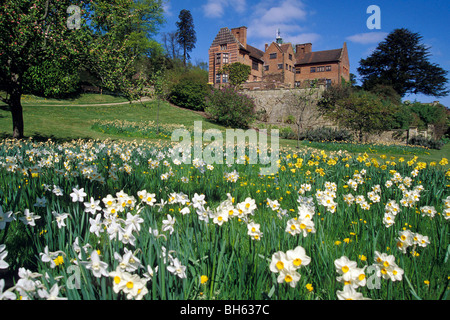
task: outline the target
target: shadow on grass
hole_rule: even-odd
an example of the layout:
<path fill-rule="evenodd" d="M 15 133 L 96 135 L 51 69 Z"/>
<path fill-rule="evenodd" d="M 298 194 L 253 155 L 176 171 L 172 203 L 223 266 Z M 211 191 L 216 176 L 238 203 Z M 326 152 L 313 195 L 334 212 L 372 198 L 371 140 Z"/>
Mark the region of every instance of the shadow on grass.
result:
<path fill-rule="evenodd" d="M 0 103 L 0 110 L 1 110 L 5 111 L 10 112 L 10 108 L 9 105 L 5 104 L 1 102 Z"/>

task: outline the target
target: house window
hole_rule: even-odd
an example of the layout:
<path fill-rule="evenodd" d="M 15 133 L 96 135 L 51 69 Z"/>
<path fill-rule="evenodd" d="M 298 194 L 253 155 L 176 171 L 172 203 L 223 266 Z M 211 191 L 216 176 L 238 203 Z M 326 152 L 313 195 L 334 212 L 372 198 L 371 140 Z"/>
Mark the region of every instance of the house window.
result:
<path fill-rule="evenodd" d="M 330 79 L 326 79 L 326 86 L 327 88 L 331 87 L 332 83 L 332 80 Z"/>
<path fill-rule="evenodd" d="M 294 85 L 296 88 L 300 87 L 301 83 L 300 81 L 295 81 Z"/>
<path fill-rule="evenodd" d="M 269 65 L 265 65 L 264 67 L 264 71 L 269 71 Z"/>
<path fill-rule="evenodd" d="M 222 44 L 220 47 L 221 50 L 224 51 L 222 50 L 227 50 L 227 44 Z"/>
<path fill-rule="evenodd" d="M 316 72 L 324 72 L 325 71 L 325 67 L 323 66 L 318 67 L 316 68 Z"/>
<path fill-rule="evenodd" d="M 283 64 L 278 64 L 278 68 L 279 70 L 283 69 Z"/>
<path fill-rule="evenodd" d="M 223 53 L 223 63 L 226 64 L 229 62 L 229 57 L 228 53 Z"/>
<path fill-rule="evenodd" d="M 220 83 L 221 81 L 221 75 L 220 74 L 216 74 L 216 83 Z"/>
<path fill-rule="evenodd" d="M 286 71 L 287 70 L 290 69 L 287 67 L 289 67 L 287 63 L 285 66 Z"/>
<path fill-rule="evenodd" d="M 326 66 L 326 71 L 331 71 L 331 66 Z"/>
<path fill-rule="evenodd" d="M 311 67 L 310 69 L 310 73 L 315 73 L 316 71 L 316 67 Z"/>
<path fill-rule="evenodd" d="M 292 54 L 289 54 L 289 60 L 293 61 L 292 60 L 293 58 Z"/>
<path fill-rule="evenodd" d="M 259 70 L 259 63 L 256 61 L 252 61 L 252 69 L 255 70 Z"/>
<path fill-rule="evenodd" d="M 216 55 L 216 64 L 220 64 L 221 62 L 221 54 L 219 53 L 217 54 Z"/>
<path fill-rule="evenodd" d="M 301 68 L 299 67 L 298 67 L 295 69 L 295 73 L 298 74 L 302 73 L 301 72 Z"/>
<path fill-rule="evenodd" d="M 222 82 L 224 83 L 228 83 L 228 74 L 223 74 L 223 77 Z"/>
<path fill-rule="evenodd" d="M 271 53 L 269 56 L 270 59 L 276 59 L 277 57 L 277 53 Z"/>

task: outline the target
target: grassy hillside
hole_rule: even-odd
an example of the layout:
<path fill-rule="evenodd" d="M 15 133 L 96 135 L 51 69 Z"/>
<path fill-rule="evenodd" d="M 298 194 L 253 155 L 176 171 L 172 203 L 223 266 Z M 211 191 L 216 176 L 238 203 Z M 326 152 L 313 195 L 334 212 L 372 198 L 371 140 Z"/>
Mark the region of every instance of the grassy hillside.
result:
<path fill-rule="evenodd" d="M 102 130 L 94 127 L 94 123 L 103 123 L 114 126 L 123 126 L 123 122 L 140 124 L 147 123 L 147 127 L 156 125 L 158 110 L 156 101 L 129 104 L 124 98 L 107 95 L 91 94 L 82 94 L 78 98 L 69 100 L 47 99 L 28 95 L 23 96 L 24 132 L 25 136 L 44 139 L 76 139 L 80 138 L 101 139 L 157 139 L 157 137 L 136 133 L 137 128 L 131 131 L 123 130 Z M 446 145 L 440 150 L 413 149 L 391 146 L 357 145 L 356 150 L 354 145 L 348 146 L 344 145 L 340 146 L 316 143 L 312 144 L 304 140 L 301 147 L 312 147 L 329 151 L 335 151 L 341 148 L 356 154 L 365 152 L 370 156 L 384 156 L 397 158 L 402 157 L 407 161 L 417 154 L 419 161 L 439 161 L 444 157 L 449 157 L 450 151 L 450 145 Z M 169 126 L 167 133 L 172 125 L 183 125 L 187 127 L 192 127 L 195 121 L 202 121 L 203 130 L 213 128 L 224 131 L 226 128 L 207 121 L 200 113 L 178 107 L 162 102 L 159 108 L 159 123 L 161 127 Z M 12 123 L 11 115 L 6 105 L 0 102 L 0 137 L 11 137 Z M 296 149 L 296 141 L 280 139 L 280 146 Z M 164 138 L 170 141 L 170 136 Z"/>

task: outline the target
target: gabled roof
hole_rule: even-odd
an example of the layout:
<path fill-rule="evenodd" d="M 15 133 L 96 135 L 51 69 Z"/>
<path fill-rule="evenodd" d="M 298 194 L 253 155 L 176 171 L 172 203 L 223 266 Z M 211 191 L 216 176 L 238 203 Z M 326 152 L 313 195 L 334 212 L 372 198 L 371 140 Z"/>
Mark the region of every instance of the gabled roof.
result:
<path fill-rule="evenodd" d="M 284 43 L 286 44 L 282 44 L 281 43 L 280 48 L 282 51 L 282 52 L 286 53 L 290 47 L 291 47 L 293 46 L 289 43 Z"/>
<path fill-rule="evenodd" d="M 225 28 L 221 28 L 218 33 L 211 46 L 211 47 L 218 46 L 225 43 L 238 43 L 242 48 L 243 46 L 242 45 L 235 37 L 227 27 L 223 27 Z"/>
<path fill-rule="evenodd" d="M 295 55 L 296 60 L 296 64 L 310 64 L 315 63 L 334 62 L 339 61 L 341 57 L 342 52 L 342 48 L 340 49 L 326 50 L 307 53 L 299 53 Z"/>
<path fill-rule="evenodd" d="M 239 47 L 239 49 L 244 50 L 248 52 L 250 56 L 256 59 L 261 60 L 264 53 L 264 52 L 252 46 L 247 44 L 246 48 L 241 42 L 239 42 L 229 29 L 226 27 L 220 29 L 216 37 L 210 47 L 219 46 L 222 44 L 229 43 L 237 43 Z"/>

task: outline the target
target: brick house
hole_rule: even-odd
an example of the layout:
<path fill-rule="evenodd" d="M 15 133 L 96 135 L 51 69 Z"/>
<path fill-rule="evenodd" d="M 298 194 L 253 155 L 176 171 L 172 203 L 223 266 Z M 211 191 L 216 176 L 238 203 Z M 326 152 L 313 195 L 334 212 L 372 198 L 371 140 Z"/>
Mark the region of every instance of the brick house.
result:
<path fill-rule="evenodd" d="M 294 46 L 290 43 L 284 43 L 279 35 L 275 41 L 270 44 L 266 44 L 264 52 L 248 44 L 247 43 L 247 28 L 243 26 L 235 29 L 221 28 L 209 50 L 209 82 L 217 86 L 228 83 L 227 75 L 218 73 L 221 67 L 228 63 L 241 62 L 251 67 L 251 72 L 248 81 L 244 84 L 244 88 L 253 89 L 259 89 L 283 87 L 299 87 L 309 85 L 311 80 L 319 80 L 324 84 L 328 85 L 341 83 L 342 78 L 349 82 L 350 77 L 348 52 L 345 41 L 343 47 L 338 49 L 312 52 L 312 43 L 298 44 Z"/>
<path fill-rule="evenodd" d="M 213 42 L 209 50 L 209 82 L 218 85 L 227 83 L 228 79 L 226 74 L 220 75 L 218 73 L 222 66 L 229 63 L 239 62 L 251 66 L 251 73 L 249 77 L 249 81 L 262 81 L 262 73 L 263 59 L 264 52 L 252 46 L 247 44 L 247 27 L 241 27 L 229 30 L 228 28 L 221 28 Z"/>

